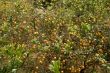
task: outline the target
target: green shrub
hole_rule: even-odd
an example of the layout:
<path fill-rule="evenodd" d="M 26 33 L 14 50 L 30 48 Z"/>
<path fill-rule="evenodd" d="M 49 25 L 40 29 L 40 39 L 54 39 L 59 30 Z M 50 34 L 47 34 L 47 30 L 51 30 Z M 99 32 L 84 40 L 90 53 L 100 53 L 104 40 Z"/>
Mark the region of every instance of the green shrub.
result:
<path fill-rule="evenodd" d="M 104 73 L 108 71 L 108 73 L 109 73 L 109 61 L 110 54 L 109 52 L 110 44 L 110 1 L 108 0 L 76 0 L 0 0 L 0 59 L 0 73 L 4 73 L 19 72 L 19 69 L 20 70 L 27 73 L 28 72 L 33 73 L 37 72 L 38 73 L 51 73 L 51 71 L 58 73 L 62 72 L 67 73 L 81 73 L 82 71 L 85 73 L 94 73 L 92 72 L 100 73 Z M 53 61 L 52 63 L 50 62 Z"/>

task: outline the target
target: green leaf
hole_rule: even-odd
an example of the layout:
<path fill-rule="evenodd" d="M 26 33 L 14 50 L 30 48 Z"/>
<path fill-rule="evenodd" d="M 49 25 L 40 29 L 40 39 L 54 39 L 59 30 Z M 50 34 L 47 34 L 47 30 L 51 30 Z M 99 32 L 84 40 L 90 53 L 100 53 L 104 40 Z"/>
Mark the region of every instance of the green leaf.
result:
<path fill-rule="evenodd" d="M 92 28 L 90 24 L 86 23 L 82 23 L 81 26 L 82 24 L 82 29 L 86 31 L 86 32 L 91 30 L 91 28 Z"/>
<path fill-rule="evenodd" d="M 50 65 L 49 64 L 49 69 L 55 73 L 60 73 L 59 68 L 60 70 L 60 60 L 56 60 L 55 62 L 54 59 Z"/>

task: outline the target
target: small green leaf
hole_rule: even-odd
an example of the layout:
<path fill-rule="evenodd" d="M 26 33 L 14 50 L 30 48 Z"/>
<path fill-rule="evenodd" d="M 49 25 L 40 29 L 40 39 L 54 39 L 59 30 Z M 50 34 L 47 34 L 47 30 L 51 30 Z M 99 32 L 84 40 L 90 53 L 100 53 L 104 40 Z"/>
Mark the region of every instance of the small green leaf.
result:
<path fill-rule="evenodd" d="M 91 25 L 87 23 L 82 23 L 81 26 L 82 24 L 82 29 L 86 31 L 90 31 L 91 29 Z"/>

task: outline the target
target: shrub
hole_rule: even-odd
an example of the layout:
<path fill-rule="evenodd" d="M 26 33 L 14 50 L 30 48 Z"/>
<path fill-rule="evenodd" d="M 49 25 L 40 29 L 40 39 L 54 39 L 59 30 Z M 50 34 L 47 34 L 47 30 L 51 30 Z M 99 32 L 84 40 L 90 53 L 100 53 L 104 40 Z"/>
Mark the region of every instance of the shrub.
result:
<path fill-rule="evenodd" d="M 29 0 L 0 0 L 0 54 L 1 61 L 0 68 L 0 72 L 5 73 L 18 72 L 29 73 L 27 72 L 34 73 L 52 73 L 50 72 L 59 73 L 94 73 L 92 72 L 101 73 L 109 73 L 110 68 L 109 67 L 109 61 L 110 54 L 109 50 L 110 46 L 110 16 L 109 18 L 110 10 L 110 1 L 108 0 L 82 0 Z"/>

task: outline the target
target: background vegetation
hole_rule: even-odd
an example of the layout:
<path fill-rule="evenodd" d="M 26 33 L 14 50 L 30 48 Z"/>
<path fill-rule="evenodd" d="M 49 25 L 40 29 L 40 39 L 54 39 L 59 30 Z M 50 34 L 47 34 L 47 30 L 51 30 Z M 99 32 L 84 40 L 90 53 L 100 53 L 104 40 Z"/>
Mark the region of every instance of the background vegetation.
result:
<path fill-rule="evenodd" d="M 0 0 L 0 73 L 109 73 L 110 71 L 110 0 Z"/>

